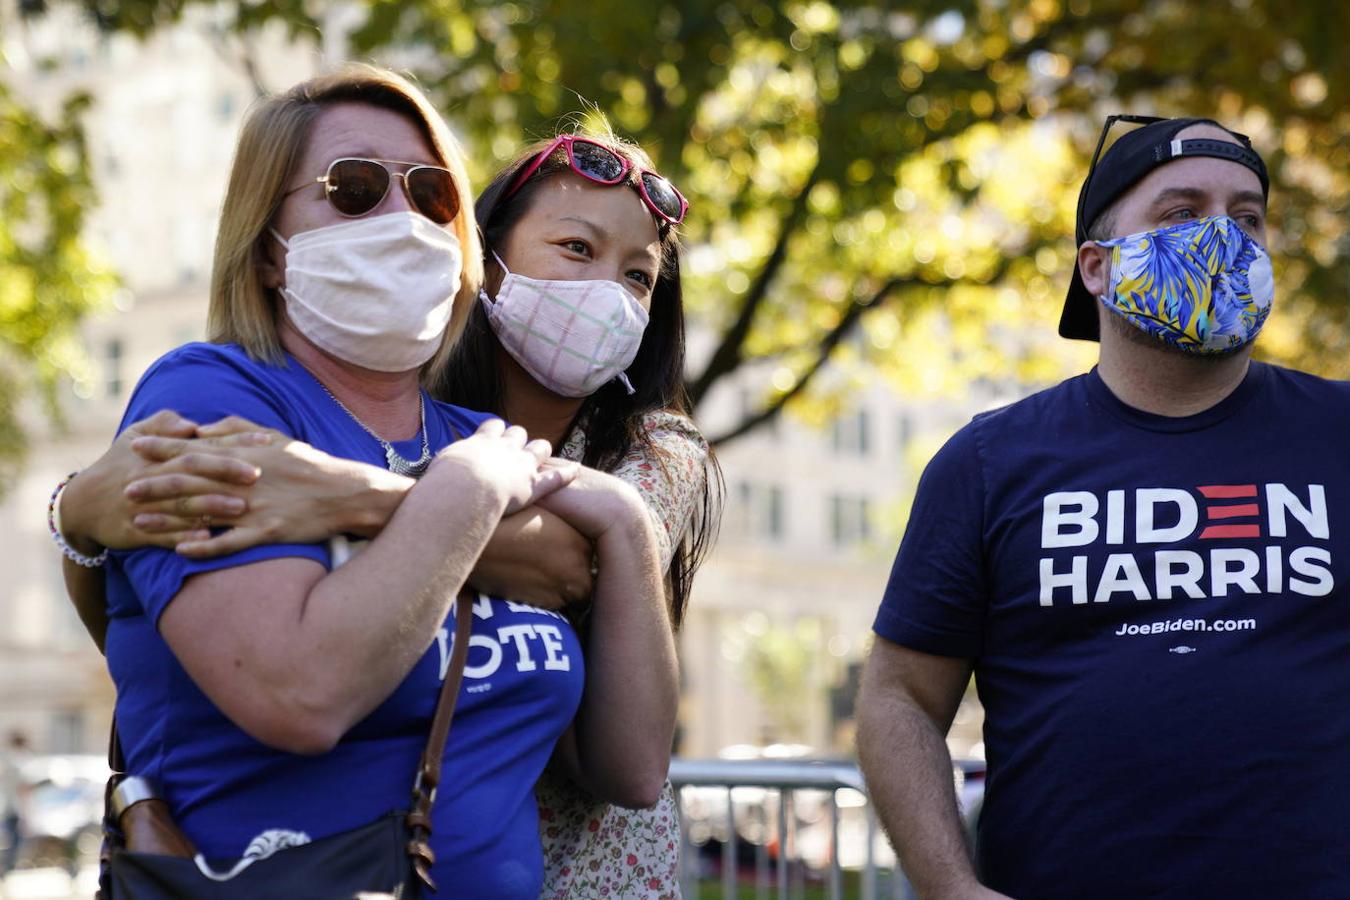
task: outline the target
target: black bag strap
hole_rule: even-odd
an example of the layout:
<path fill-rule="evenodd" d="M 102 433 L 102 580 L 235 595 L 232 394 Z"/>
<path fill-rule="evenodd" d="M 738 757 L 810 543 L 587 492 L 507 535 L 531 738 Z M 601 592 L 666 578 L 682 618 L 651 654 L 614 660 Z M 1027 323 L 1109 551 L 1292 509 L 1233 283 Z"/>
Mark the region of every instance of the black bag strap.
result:
<path fill-rule="evenodd" d="M 413 786 L 412 807 L 406 818 L 410 833 L 407 849 L 418 877 L 431 891 L 437 888 L 428 871 L 436 859 L 429 845 L 432 828 L 430 814 L 440 780 L 445 749 L 466 663 L 472 628 L 474 593 L 465 587 L 456 600 L 456 625 L 449 668 L 442 685 L 426 746 L 423 752 Z"/>
<path fill-rule="evenodd" d="M 113 854 L 125 844 L 117 822 L 112 820 L 113 792 L 125 774 L 125 763 L 116 726 L 115 710 L 110 728 L 108 752 L 108 763 L 110 774 L 105 786 L 105 790 L 99 858 L 99 884 L 94 900 L 109 900 L 111 896 L 110 867 Z"/>
<path fill-rule="evenodd" d="M 114 711 L 110 728 L 108 755 L 108 763 L 110 771 L 114 776 L 125 774 L 126 764 L 123 756 L 116 724 L 116 716 Z"/>

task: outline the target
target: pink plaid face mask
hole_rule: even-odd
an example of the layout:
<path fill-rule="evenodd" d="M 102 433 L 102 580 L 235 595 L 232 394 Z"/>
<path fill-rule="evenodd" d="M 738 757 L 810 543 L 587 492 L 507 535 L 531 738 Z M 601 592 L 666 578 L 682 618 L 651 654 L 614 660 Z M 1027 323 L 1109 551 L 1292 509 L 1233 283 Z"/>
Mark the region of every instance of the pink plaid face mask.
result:
<path fill-rule="evenodd" d="M 624 372 L 635 358 L 648 322 L 648 312 L 621 284 L 608 280 L 538 280 L 509 272 L 499 256 L 495 257 L 505 273 L 494 302 L 483 289 L 479 294 L 493 329 L 504 348 L 539 384 L 564 397 L 586 397 L 617 376 L 631 395 L 635 391 Z"/>

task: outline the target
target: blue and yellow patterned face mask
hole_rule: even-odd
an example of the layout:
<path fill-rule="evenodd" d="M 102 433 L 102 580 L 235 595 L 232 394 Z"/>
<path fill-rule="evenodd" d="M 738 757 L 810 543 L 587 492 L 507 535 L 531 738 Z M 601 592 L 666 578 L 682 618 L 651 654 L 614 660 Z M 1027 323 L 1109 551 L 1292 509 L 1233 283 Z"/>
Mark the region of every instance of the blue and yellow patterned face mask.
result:
<path fill-rule="evenodd" d="M 1110 289 L 1100 299 L 1109 309 L 1140 329 L 1184 351 L 1200 354 L 1218 354 L 1234 351 L 1253 340 L 1265 322 L 1273 302 L 1274 288 L 1270 259 L 1266 251 L 1229 216 L 1215 216 L 1096 243 L 1111 250 Z"/>

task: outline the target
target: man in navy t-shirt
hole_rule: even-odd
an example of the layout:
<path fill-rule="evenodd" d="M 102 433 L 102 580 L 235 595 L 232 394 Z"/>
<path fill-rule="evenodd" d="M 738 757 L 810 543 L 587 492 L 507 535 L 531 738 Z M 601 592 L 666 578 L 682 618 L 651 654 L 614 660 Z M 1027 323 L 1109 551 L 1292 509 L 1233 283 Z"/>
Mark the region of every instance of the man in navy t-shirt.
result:
<path fill-rule="evenodd" d="M 1090 171 L 1079 200 L 1077 267 L 1059 328 L 1062 336 L 1100 341 L 1099 363 L 1091 372 L 971 421 L 929 463 L 878 614 L 860 702 L 859 753 L 874 801 L 914 885 L 924 897 L 1113 898 L 1350 897 L 1350 863 L 1342 825 L 1350 805 L 1350 610 L 1350 520 L 1350 385 L 1250 361 L 1252 342 L 1272 307 L 1273 287 L 1265 246 L 1266 168 L 1246 139 L 1207 120 L 1154 120 L 1120 138 Z M 986 712 L 987 791 L 972 865 L 956 807 L 945 734 L 972 672 Z"/>

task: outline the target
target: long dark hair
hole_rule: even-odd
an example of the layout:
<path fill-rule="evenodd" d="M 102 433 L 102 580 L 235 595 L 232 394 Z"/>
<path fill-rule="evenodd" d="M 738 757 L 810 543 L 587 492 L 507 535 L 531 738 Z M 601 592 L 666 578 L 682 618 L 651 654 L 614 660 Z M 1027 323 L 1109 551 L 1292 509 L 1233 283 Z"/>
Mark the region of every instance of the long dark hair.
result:
<path fill-rule="evenodd" d="M 612 469 L 630 449 L 641 446 L 661 463 L 662 454 L 641 425 L 645 413 L 668 411 L 688 417 L 693 412 L 684 384 L 685 352 L 684 321 L 679 258 L 680 248 L 676 228 L 658 222 L 662 263 L 652 290 L 649 321 L 636 356 L 626 372 L 636 391 L 630 396 L 619 381 L 613 379 L 584 400 L 572 425 L 584 427 L 586 446 L 582 464 L 602 470 Z M 504 408 L 502 392 L 501 346 L 480 303 L 474 303 L 464 332 L 439 381 L 431 387 L 438 397 L 467 408 L 500 413 Z M 569 169 L 565 150 L 559 147 L 513 195 L 504 196 L 522 170 L 552 143 L 546 140 L 531 147 L 497 174 L 475 203 L 475 213 L 483 235 L 484 266 L 493 266 L 492 250 L 504 246 L 507 236 L 528 210 L 541 184 Z M 702 496 L 697 499 L 691 525 L 684 535 L 671 535 L 677 542 L 667 578 L 672 621 L 678 629 L 683 620 L 693 576 L 711 547 L 720 520 L 723 480 L 715 455 L 709 447 Z M 607 135 L 601 142 L 632 162 L 635 170 L 654 168 L 641 149 Z"/>

